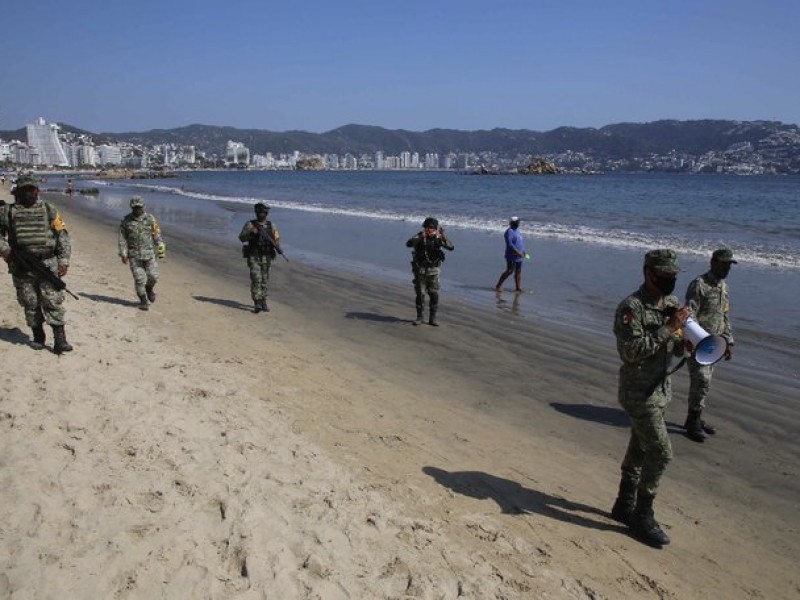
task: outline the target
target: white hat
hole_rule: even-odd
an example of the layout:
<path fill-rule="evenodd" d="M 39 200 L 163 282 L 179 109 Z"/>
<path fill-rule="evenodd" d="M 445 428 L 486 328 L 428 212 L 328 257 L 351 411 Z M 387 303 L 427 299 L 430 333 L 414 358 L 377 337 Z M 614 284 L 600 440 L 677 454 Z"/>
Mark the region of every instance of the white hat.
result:
<path fill-rule="evenodd" d="M 521 219 L 517 216 L 513 216 L 510 218 L 510 222 L 519 222 L 520 220 Z"/>

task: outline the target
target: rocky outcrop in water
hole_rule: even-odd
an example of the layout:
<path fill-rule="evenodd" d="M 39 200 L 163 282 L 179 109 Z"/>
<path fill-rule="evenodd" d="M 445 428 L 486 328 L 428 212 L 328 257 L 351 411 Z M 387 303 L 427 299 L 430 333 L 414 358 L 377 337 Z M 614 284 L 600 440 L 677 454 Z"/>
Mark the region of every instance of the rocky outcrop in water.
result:
<path fill-rule="evenodd" d="M 529 175 L 556 174 L 564 172 L 558 167 L 554 163 L 543 158 L 535 158 L 528 165 L 518 168 L 517 172 L 520 174 Z"/>

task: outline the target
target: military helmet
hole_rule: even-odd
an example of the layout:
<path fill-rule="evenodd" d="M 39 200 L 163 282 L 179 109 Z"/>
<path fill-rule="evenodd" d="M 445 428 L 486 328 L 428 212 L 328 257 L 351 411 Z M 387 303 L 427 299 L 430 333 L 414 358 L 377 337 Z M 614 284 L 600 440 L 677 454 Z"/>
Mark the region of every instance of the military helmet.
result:
<path fill-rule="evenodd" d="M 254 210 L 256 213 L 263 212 L 268 212 L 270 208 L 269 206 L 262 202 L 261 202 L 254 204 Z"/>
<path fill-rule="evenodd" d="M 433 227 L 434 228 L 438 228 L 439 224 L 438 220 L 432 217 L 429 217 L 424 220 L 423 224 L 423 228 Z"/>
<path fill-rule="evenodd" d="M 143 199 L 139 196 L 135 196 L 130 199 L 130 207 L 133 208 L 140 207 L 144 207 L 145 205 Z"/>

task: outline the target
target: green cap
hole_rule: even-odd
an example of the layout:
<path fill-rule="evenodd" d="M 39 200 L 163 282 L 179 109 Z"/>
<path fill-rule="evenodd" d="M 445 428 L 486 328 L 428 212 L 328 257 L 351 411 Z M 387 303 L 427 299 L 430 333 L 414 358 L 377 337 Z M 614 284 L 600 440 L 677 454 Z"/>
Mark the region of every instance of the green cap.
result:
<path fill-rule="evenodd" d="M 658 249 L 647 252 L 644 259 L 644 266 L 666 273 L 676 274 L 681 271 L 678 265 L 676 252 L 670 249 Z"/>
<path fill-rule="evenodd" d="M 268 212 L 270 207 L 264 203 L 260 202 L 254 205 L 254 210 L 256 213 L 261 212 Z"/>
<path fill-rule="evenodd" d="M 712 256 L 712 260 L 728 263 L 738 264 L 738 261 L 734 260 L 733 252 L 730 248 L 725 247 L 717 249 L 713 252 Z"/>
<path fill-rule="evenodd" d="M 130 206 L 131 208 L 140 207 L 144 207 L 145 205 L 143 199 L 139 196 L 135 196 L 130 199 Z"/>
<path fill-rule="evenodd" d="M 15 191 L 20 190 L 25 187 L 36 187 L 38 190 L 38 184 L 32 176 L 28 175 L 22 175 L 16 180 L 16 184 Z"/>

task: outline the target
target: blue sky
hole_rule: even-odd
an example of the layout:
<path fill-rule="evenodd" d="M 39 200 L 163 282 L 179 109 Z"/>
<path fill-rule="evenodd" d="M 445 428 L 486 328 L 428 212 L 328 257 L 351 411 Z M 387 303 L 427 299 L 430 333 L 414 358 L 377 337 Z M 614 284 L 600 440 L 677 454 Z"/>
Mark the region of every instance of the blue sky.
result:
<path fill-rule="evenodd" d="M 153 0 L 130 2 L 84 0 L 27 0 L 16 5 L 0 31 L 0 129 L 16 129 L 39 116 L 96 132 L 140 131 L 199 123 L 257 129 L 323 131 L 353 123 L 419 131 L 438 127 L 468 130 L 500 127 L 546 131 L 559 126 L 598 127 L 611 123 L 677 119 L 779 120 L 800 125 L 800 42 L 797 35 L 800 7 L 798 0 L 590 1 L 381 1 Z"/>

